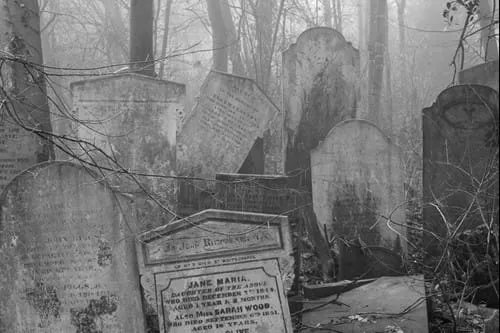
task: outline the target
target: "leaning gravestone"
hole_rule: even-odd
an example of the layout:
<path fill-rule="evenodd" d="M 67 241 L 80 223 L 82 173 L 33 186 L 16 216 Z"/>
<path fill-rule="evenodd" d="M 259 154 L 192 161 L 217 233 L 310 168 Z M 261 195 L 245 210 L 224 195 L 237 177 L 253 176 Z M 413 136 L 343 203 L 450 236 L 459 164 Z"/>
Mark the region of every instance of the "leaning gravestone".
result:
<path fill-rule="evenodd" d="M 90 151 L 89 159 L 114 170 L 126 170 L 140 173 L 171 176 L 175 174 L 176 166 L 176 118 L 181 116 L 183 109 L 183 101 L 185 93 L 185 86 L 178 83 L 160 80 L 138 74 L 126 73 L 113 76 L 76 82 L 71 84 L 74 117 L 80 121 L 75 129 L 79 138 L 94 144 L 109 156 L 117 160 L 118 165 L 111 161 L 102 154 L 91 147 L 87 147 Z M 148 190 L 152 190 L 156 193 L 170 193 L 174 187 L 173 183 L 157 177 L 143 177 L 135 176 Z M 137 184 L 126 177 L 115 177 L 115 172 L 104 171 L 108 174 L 108 180 L 118 189 L 129 192 L 137 189 Z"/>
<path fill-rule="evenodd" d="M 342 120 L 354 118 L 356 114 L 358 74 L 359 68 L 359 52 L 348 43 L 340 33 L 330 28 L 320 27 L 306 30 L 298 37 L 297 42 L 290 47 L 283 55 L 283 85 L 286 153 L 285 162 L 285 173 L 300 170 L 305 172 L 304 185 L 310 190 L 311 184 L 309 169 L 310 163 L 310 152 L 318 143 L 324 139 L 331 129 Z"/>
<path fill-rule="evenodd" d="M 423 111 L 423 156 L 424 230 L 434 233 L 442 237 L 446 236 L 448 230 L 461 231 L 483 225 L 487 225 L 493 221 L 498 221 L 498 151 L 499 147 L 498 134 L 499 109 L 498 102 L 498 92 L 487 86 L 475 85 L 459 85 L 447 89 L 440 93 L 435 103 Z M 434 237 L 424 237 L 425 248 L 436 255 L 438 243 Z"/>
<path fill-rule="evenodd" d="M 325 139 L 311 154 L 311 166 L 313 189 L 313 206 L 319 223 L 325 226 L 337 236 L 350 240 L 359 238 L 368 245 L 384 247 L 398 252 L 406 249 L 406 243 L 404 173 L 400 152 L 376 126 L 366 120 L 349 120 L 341 123 L 332 129 Z"/>
<path fill-rule="evenodd" d="M 178 138 L 178 175 L 214 178 L 217 172 L 235 173 L 239 171 L 257 139 L 265 139 L 264 148 L 269 154 L 281 152 L 276 146 L 281 144 L 280 130 L 279 126 L 270 127 L 271 123 L 276 123 L 279 110 L 257 85 L 253 80 L 248 78 L 215 71 L 211 71 L 202 85 L 200 95 L 194 109 L 186 120 Z M 263 156 L 264 163 L 268 168 L 267 172 L 273 172 L 272 168 L 278 168 L 281 162 L 278 156 Z"/>
<path fill-rule="evenodd" d="M 107 186 L 100 183 L 86 169 L 67 162 L 51 162 L 36 165 L 16 177 L 6 188 L 1 198 L 0 241 L 0 332 L 61 333 L 106 333 L 144 332 L 144 324 L 133 238 L 130 237 L 134 226 L 131 220 L 134 215 L 125 201 L 119 201 Z"/>
<path fill-rule="evenodd" d="M 197 214 L 139 235 L 137 245 L 142 286 L 145 294 L 146 306 L 158 315 L 160 332 L 165 333 L 203 332 L 208 333 L 228 332 L 235 333 L 243 332 L 254 333 L 262 332 L 285 333 L 292 333 L 291 320 L 285 293 L 290 286 L 293 267 L 292 250 L 287 218 L 283 216 L 215 210 L 206 210 Z"/>

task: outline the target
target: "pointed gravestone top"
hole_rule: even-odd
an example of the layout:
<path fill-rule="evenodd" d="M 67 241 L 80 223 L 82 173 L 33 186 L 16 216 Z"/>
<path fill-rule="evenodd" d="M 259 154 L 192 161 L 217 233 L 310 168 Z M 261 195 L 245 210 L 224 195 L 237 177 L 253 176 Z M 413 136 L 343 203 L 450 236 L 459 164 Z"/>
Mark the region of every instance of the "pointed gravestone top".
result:
<path fill-rule="evenodd" d="M 272 332 L 279 333 L 292 332 L 289 311 L 285 296 L 286 289 L 291 286 L 293 263 L 291 241 L 287 218 L 285 216 L 215 210 L 207 210 L 178 221 L 139 235 L 137 244 L 142 285 L 144 289 L 148 308 L 157 310 L 160 332 L 171 333 L 192 331 L 213 332 Z"/>

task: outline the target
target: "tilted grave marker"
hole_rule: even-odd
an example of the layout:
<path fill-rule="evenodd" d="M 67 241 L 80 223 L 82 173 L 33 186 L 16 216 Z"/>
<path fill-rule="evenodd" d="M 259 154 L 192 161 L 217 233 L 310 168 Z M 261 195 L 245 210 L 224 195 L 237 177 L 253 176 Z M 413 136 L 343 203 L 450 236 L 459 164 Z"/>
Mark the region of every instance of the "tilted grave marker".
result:
<path fill-rule="evenodd" d="M 278 168 L 280 158 L 269 154 L 281 153 L 281 149 L 276 149 L 275 145 L 281 146 L 281 137 L 274 132 L 281 133 L 281 129 L 277 126 L 270 128 L 276 121 L 279 110 L 256 84 L 252 79 L 215 71 L 211 71 L 206 78 L 194 109 L 186 120 L 178 138 L 178 175 L 214 178 L 217 172 L 224 172 L 235 173 L 239 171 L 257 139 L 261 138 L 265 140 L 262 147 L 269 153 L 264 158 L 264 163 L 268 169 Z M 273 169 L 266 172 L 275 172 Z"/>
<path fill-rule="evenodd" d="M 50 162 L 34 166 L 16 177 L 6 188 L 1 199 L 0 240 L 0 332 L 67 333 L 137 333 L 144 332 L 144 323 L 133 237 L 134 228 L 133 211 L 129 208 L 127 200 L 118 200 L 108 187 L 100 183 L 85 169 L 68 162 Z"/>
<path fill-rule="evenodd" d="M 310 151 L 318 145 L 335 125 L 343 120 L 354 118 L 356 114 L 359 61 L 359 52 L 338 32 L 330 28 L 322 27 L 316 27 L 304 31 L 297 39 L 296 43 L 283 53 L 283 95 L 285 126 L 285 173 L 303 171 L 304 177 L 303 185 L 310 189 L 311 183 L 309 168 L 310 164 Z"/>
<path fill-rule="evenodd" d="M 285 294 L 291 285 L 293 267 L 292 250 L 287 218 L 283 216 L 216 210 L 206 210 L 189 217 L 139 235 L 137 245 L 142 284 L 148 308 L 153 310 L 158 315 L 160 332 L 164 333 L 197 332 L 211 333 L 222 332 L 255 332 L 292 333 L 291 321 Z"/>
<path fill-rule="evenodd" d="M 325 226 L 337 236 L 352 240 L 359 238 L 368 245 L 382 246 L 392 250 L 406 250 L 406 242 L 404 172 L 400 152 L 374 124 L 363 120 L 349 120 L 341 123 L 335 127 L 311 154 L 311 167 L 313 187 L 313 206 L 319 223 Z"/>

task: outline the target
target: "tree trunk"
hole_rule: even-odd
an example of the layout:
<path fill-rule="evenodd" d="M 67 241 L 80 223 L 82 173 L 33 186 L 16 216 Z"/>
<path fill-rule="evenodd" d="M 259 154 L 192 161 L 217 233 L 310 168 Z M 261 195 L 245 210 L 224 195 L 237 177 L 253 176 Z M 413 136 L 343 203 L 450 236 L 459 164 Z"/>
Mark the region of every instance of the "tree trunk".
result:
<path fill-rule="evenodd" d="M 131 70 L 145 75 L 154 76 L 153 34 L 153 0 L 131 0 L 130 9 L 130 47 L 129 60 L 131 64 Z"/>
<path fill-rule="evenodd" d="M 222 17 L 224 23 L 226 35 L 226 44 L 229 49 L 229 57 L 231 61 L 233 74 L 244 75 L 245 73 L 243 62 L 241 58 L 240 49 L 241 51 L 240 44 L 239 35 L 236 31 L 232 18 L 230 8 L 227 0 L 220 0 L 221 13 Z"/>
<path fill-rule="evenodd" d="M 106 41 L 108 58 L 109 58 L 111 64 L 116 63 L 124 63 L 127 58 L 127 44 L 123 34 L 126 30 L 125 23 L 121 14 L 119 6 L 116 4 L 115 0 L 103 0 L 104 10 L 104 29 Z"/>
<path fill-rule="evenodd" d="M 370 119 L 376 124 L 381 125 L 381 102 L 384 79 L 384 70 L 385 54 L 387 39 L 386 20 L 387 8 L 387 4 L 386 0 L 377 0 L 370 3 L 369 33 L 368 46 L 368 94 L 368 104 L 370 112 Z"/>
<path fill-rule="evenodd" d="M 323 0 L 323 4 L 324 20 L 324 25 L 328 27 L 332 27 L 332 11 L 331 0 Z"/>
<path fill-rule="evenodd" d="M 490 5 L 489 0 L 482 0 L 479 2 L 480 12 L 480 27 L 482 28 L 481 33 L 481 48 L 484 53 L 484 57 L 485 61 L 490 61 L 497 60 L 499 56 L 496 42 L 495 33 L 495 24 L 491 24 L 494 22 L 494 11 L 492 11 Z M 498 10 L 498 8 L 495 9 Z"/>
<path fill-rule="evenodd" d="M 164 70 L 166 59 L 166 55 L 168 43 L 169 28 L 169 24 L 171 11 L 171 7 L 173 0 L 166 0 L 165 19 L 165 21 L 162 41 L 161 58 L 160 63 L 159 76 L 162 80 L 164 75 Z"/>
<path fill-rule="evenodd" d="M 336 29 L 337 30 L 338 30 L 341 34 L 343 29 L 342 26 L 342 5 L 340 0 L 334 0 L 334 6 L 336 5 L 337 24 Z"/>
<path fill-rule="evenodd" d="M 17 1 L 0 1 L 0 21 L 0 49 L 5 50 L 13 56 L 28 61 L 28 64 L 14 61 L 5 62 L 0 72 L 2 84 L 0 93 L 1 126 L 14 123 L 24 127 L 27 131 L 36 132 L 41 131 L 50 133 L 52 132 L 45 80 L 44 75 L 37 71 L 35 66 L 29 64 L 43 64 L 42 47 L 41 42 L 39 9 L 37 0 L 25 0 L 22 7 Z M 49 137 L 41 132 L 41 137 L 34 137 L 34 147 L 21 147 L 26 150 L 26 154 L 35 154 L 36 163 L 53 159 L 54 154 L 52 144 L 43 138 Z M 25 133 L 19 133 L 18 136 L 25 136 Z M 7 102 L 6 106 L 1 104 Z"/>
<path fill-rule="evenodd" d="M 257 42 L 256 55 L 257 62 L 256 77 L 257 84 L 267 93 L 270 78 L 272 58 L 273 36 L 273 29 L 272 22 L 274 7 L 274 1 L 262 0 L 258 0 L 255 13 L 256 25 L 256 38 Z"/>
<path fill-rule="evenodd" d="M 221 9 L 220 0 L 207 0 L 207 6 L 208 14 L 212 29 L 213 60 L 213 69 L 224 72 L 228 72 L 228 48 L 226 44 L 227 39 L 226 36 L 226 31 Z"/>

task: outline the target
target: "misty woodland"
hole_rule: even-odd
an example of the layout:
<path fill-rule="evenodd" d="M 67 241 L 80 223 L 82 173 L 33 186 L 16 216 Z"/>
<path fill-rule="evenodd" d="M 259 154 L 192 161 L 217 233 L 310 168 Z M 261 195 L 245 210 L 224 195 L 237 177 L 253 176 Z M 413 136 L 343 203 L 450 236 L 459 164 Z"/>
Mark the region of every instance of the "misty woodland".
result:
<path fill-rule="evenodd" d="M 0 333 L 420 333 L 499 332 L 499 1 L 493 0 L 0 0 Z"/>

